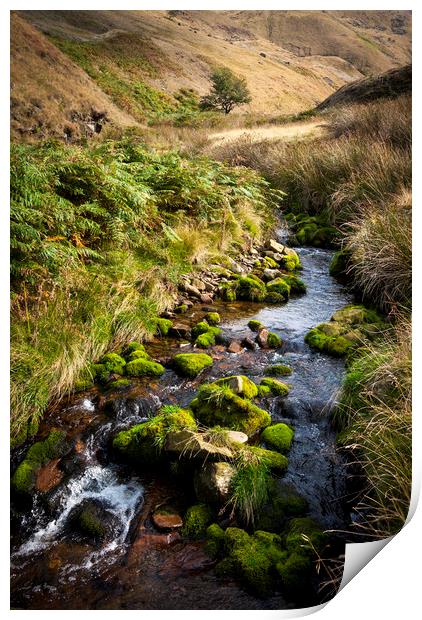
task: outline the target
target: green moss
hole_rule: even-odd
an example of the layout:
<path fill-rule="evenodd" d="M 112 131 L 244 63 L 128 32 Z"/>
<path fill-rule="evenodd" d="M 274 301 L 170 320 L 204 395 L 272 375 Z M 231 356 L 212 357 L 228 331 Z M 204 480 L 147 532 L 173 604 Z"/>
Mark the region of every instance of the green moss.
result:
<path fill-rule="evenodd" d="M 144 345 L 140 344 L 139 342 L 133 341 L 128 344 L 125 348 L 124 353 L 125 357 L 137 350 L 141 351 L 145 351 L 145 349 Z"/>
<path fill-rule="evenodd" d="M 200 321 L 202 322 L 198 322 L 192 329 L 191 332 L 193 340 L 195 340 L 198 336 L 208 332 L 210 328 L 210 325 L 205 321 Z"/>
<path fill-rule="evenodd" d="M 369 309 L 362 305 L 348 305 L 334 313 L 331 320 L 340 322 L 341 323 L 355 324 L 372 323 L 383 323 L 384 321 L 381 315 L 374 310 Z"/>
<path fill-rule="evenodd" d="M 236 283 L 236 295 L 237 299 L 241 300 L 250 301 L 254 301 L 259 302 L 264 300 L 266 295 L 266 287 L 264 283 L 259 278 L 255 276 L 250 275 L 245 277 L 239 277 Z"/>
<path fill-rule="evenodd" d="M 160 460 L 162 447 L 168 432 L 179 431 L 185 429 L 197 430 L 197 425 L 190 411 L 173 406 L 173 407 L 164 407 L 159 411 L 158 415 L 143 423 L 136 425 L 125 431 L 120 432 L 113 438 L 113 447 L 122 457 L 136 464 L 143 465 L 150 465 L 156 463 Z"/>
<path fill-rule="evenodd" d="M 334 277 L 340 277 L 345 276 L 349 265 L 351 256 L 349 252 L 345 250 L 340 250 L 335 252 L 332 259 L 330 263 L 329 270 L 330 275 Z"/>
<path fill-rule="evenodd" d="M 208 327 L 208 330 L 206 332 L 202 333 L 196 338 L 195 343 L 198 347 L 202 348 L 206 348 L 215 345 L 216 340 L 216 336 L 220 334 L 221 330 L 216 327 Z"/>
<path fill-rule="evenodd" d="M 273 269 L 277 269 L 279 266 L 278 264 L 273 258 L 269 257 L 264 257 L 262 267 L 267 268 Z"/>
<path fill-rule="evenodd" d="M 288 366 L 283 364 L 280 364 L 276 365 L 268 366 L 265 370 L 265 374 L 267 374 L 273 376 L 287 376 L 292 374 L 292 369 Z"/>
<path fill-rule="evenodd" d="M 281 346 L 282 342 L 281 338 L 276 334 L 272 332 L 269 332 L 267 339 L 267 343 L 270 348 L 277 348 Z"/>
<path fill-rule="evenodd" d="M 289 393 L 290 389 L 288 385 L 273 378 L 267 377 L 261 380 L 261 386 L 267 386 L 271 390 L 272 394 L 279 396 L 285 396 Z"/>
<path fill-rule="evenodd" d="M 156 362 L 152 361 L 148 359 L 139 358 L 134 360 L 127 363 L 125 370 L 125 374 L 129 376 L 161 376 L 165 371 L 164 367 L 160 364 Z"/>
<path fill-rule="evenodd" d="M 201 386 L 196 397 L 191 403 L 191 407 L 199 421 L 205 425 L 211 427 L 217 425 L 244 432 L 248 435 L 253 435 L 261 429 L 269 425 L 271 420 L 269 414 L 255 405 L 249 400 L 242 398 L 233 392 L 230 388 L 214 384 L 206 384 Z"/>
<path fill-rule="evenodd" d="M 289 285 L 291 293 L 298 294 L 305 294 L 307 289 L 305 284 L 302 279 L 297 276 L 293 274 L 283 276 L 284 281 Z"/>
<path fill-rule="evenodd" d="M 301 554 L 296 553 L 292 553 L 276 565 L 276 569 L 281 580 L 282 585 L 285 591 L 292 595 L 297 595 L 304 590 L 309 582 L 312 570 L 312 561 L 307 557 Z"/>
<path fill-rule="evenodd" d="M 323 532 L 318 524 L 310 517 L 294 518 L 289 523 L 285 542 L 287 550 L 291 553 L 296 553 L 313 557 L 316 551 L 321 552 L 327 541 L 327 537 Z"/>
<path fill-rule="evenodd" d="M 285 270 L 289 271 L 293 271 L 300 266 L 300 264 L 294 256 L 283 256 L 280 262 L 280 263 Z"/>
<path fill-rule="evenodd" d="M 284 278 L 279 277 L 267 283 L 267 290 L 268 294 L 271 293 L 277 293 L 281 295 L 286 302 L 289 298 L 290 292 L 290 286 Z"/>
<path fill-rule="evenodd" d="M 232 376 L 222 378 L 214 382 L 213 385 L 227 386 L 233 390 L 236 393 L 248 399 L 252 399 L 258 395 L 258 388 L 254 382 L 247 377 L 242 375 Z"/>
<path fill-rule="evenodd" d="M 188 311 L 188 307 L 186 304 L 182 304 L 174 308 L 174 312 L 178 313 L 179 314 L 184 314 Z"/>
<path fill-rule="evenodd" d="M 206 530 L 206 535 L 207 541 L 205 547 L 206 552 L 213 558 L 217 557 L 222 553 L 224 546 L 225 531 L 217 524 L 213 522 Z"/>
<path fill-rule="evenodd" d="M 139 349 L 134 351 L 127 356 L 127 362 L 130 362 L 139 359 L 144 359 L 149 360 L 151 359 L 149 355 L 145 350 Z"/>
<path fill-rule="evenodd" d="M 256 320 L 251 320 L 248 322 L 248 326 L 253 332 L 257 332 L 265 327 L 260 321 Z"/>
<path fill-rule="evenodd" d="M 65 440 L 66 435 L 63 431 L 52 430 L 49 435 L 45 440 L 34 443 L 27 452 L 25 458 L 20 464 L 16 470 L 11 480 L 12 488 L 19 493 L 30 493 L 34 487 L 37 472 L 40 468 L 51 460 L 62 456 L 66 453 L 68 446 Z"/>
<path fill-rule="evenodd" d="M 213 362 L 212 358 L 208 354 L 193 353 L 191 354 L 178 354 L 173 359 L 173 364 L 177 372 L 184 376 L 192 378 L 197 376 L 204 369 L 212 366 Z"/>
<path fill-rule="evenodd" d="M 168 333 L 173 324 L 171 320 L 163 318 L 157 318 L 156 323 L 156 335 L 159 336 L 166 336 Z"/>
<path fill-rule="evenodd" d="M 96 539 L 103 539 L 107 533 L 107 529 L 100 518 L 93 509 L 88 506 L 87 505 L 80 513 L 77 518 L 77 522 L 78 526 L 82 533 Z"/>
<path fill-rule="evenodd" d="M 293 440 L 294 434 L 294 430 L 289 426 L 283 423 L 280 423 L 267 427 L 263 432 L 261 436 L 262 439 L 276 449 L 281 452 L 287 452 L 290 448 Z"/>
<path fill-rule="evenodd" d="M 271 450 L 267 450 L 259 447 L 251 446 L 249 448 L 252 453 L 265 465 L 271 470 L 275 472 L 281 473 L 285 472 L 288 466 L 288 459 L 283 455 L 278 452 Z"/>
<path fill-rule="evenodd" d="M 352 346 L 354 342 L 342 335 L 335 335 L 340 334 L 345 330 L 342 326 L 333 322 L 334 323 L 325 323 L 311 329 L 305 336 L 305 342 L 312 348 L 329 354 L 338 357 L 344 356 Z"/>
<path fill-rule="evenodd" d="M 227 284 L 229 283 L 222 285 L 219 290 L 221 298 L 225 301 L 231 302 L 236 301 L 236 292 L 233 284 Z"/>
<path fill-rule="evenodd" d="M 256 523 L 257 528 L 273 532 L 280 532 L 288 520 L 294 517 L 301 517 L 306 515 L 309 509 L 307 501 L 293 489 L 287 485 L 281 487 L 273 481 L 273 487 L 269 492 L 269 498 L 267 502 L 259 513 Z"/>
<path fill-rule="evenodd" d="M 341 357 L 345 355 L 352 345 L 353 343 L 349 340 L 342 336 L 338 336 L 338 337 L 330 339 L 326 344 L 326 351 L 330 354 L 337 357 Z"/>
<path fill-rule="evenodd" d="M 220 323 L 221 319 L 219 313 L 215 312 L 208 312 L 205 317 L 205 318 L 209 325 L 214 326 L 218 325 Z"/>
<path fill-rule="evenodd" d="M 118 391 L 123 390 L 131 386 L 133 384 L 127 379 L 122 379 L 124 378 L 110 382 L 107 387 L 107 388 L 111 390 L 115 390 Z"/>
<path fill-rule="evenodd" d="M 188 508 L 184 518 L 184 525 L 182 529 L 182 532 L 184 536 L 195 539 L 203 538 L 206 534 L 208 525 L 213 518 L 213 512 L 211 508 L 205 504 L 197 504 Z"/>
<path fill-rule="evenodd" d="M 87 390 L 93 387 L 94 386 L 94 382 L 92 379 L 88 378 L 84 378 L 77 380 L 74 385 L 74 390 L 75 392 L 79 392 Z"/>
<path fill-rule="evenodd" d="M 260 398 L 264 398 L 270 396 L 271 394 L 271 388 L 265 385 L 259 385 L 258 388 L 258 395 Z"/>
<path fill-rule="evenodd" d="M 102 357 L 99 361 L 100 365 L 104 366 L 105 371 L 108 371 L 109 373 L 124 374 L 124 369 L 126 362 L 121 356 L 115 353 L 108 353 Z"/>

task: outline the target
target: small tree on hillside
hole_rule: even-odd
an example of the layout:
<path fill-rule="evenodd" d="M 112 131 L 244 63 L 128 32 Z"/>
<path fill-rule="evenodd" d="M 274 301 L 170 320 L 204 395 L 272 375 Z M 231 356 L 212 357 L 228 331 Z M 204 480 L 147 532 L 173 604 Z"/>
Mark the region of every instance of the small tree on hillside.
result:
<path fill-rule="evenodd" d="M 210 77 L 213 85 L 210 93 L 202 98 L 200 103 L 202 109 L 214 109 L 221 110 L 228 114 L 235 106 L 250 102 L 251 98 L 245 78 L 237 77 L 230 69 L 224 67 L 215 70 Z"/>

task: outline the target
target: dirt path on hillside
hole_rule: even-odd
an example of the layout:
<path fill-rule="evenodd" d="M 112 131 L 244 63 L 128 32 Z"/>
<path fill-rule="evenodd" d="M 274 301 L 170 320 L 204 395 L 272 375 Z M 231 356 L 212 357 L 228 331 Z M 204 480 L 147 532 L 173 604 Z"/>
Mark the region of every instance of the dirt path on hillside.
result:
<path fill-rule="evenodd" d="M 210 134 L 209 136 L 212 146 L 218 146 L 247 137 L 253 142 L 258 142 L 264 140 L 278 140 L 283 139 L 287 141 L 302 139 L 310 137 L 314 137 L 325 134 L 326 126 L 319 120 L 314 120 L 301 123 L 292 123 L 284 125 L 276 125 L 257 127 L 248 129 L 246 128 L 234 129 Z"/>

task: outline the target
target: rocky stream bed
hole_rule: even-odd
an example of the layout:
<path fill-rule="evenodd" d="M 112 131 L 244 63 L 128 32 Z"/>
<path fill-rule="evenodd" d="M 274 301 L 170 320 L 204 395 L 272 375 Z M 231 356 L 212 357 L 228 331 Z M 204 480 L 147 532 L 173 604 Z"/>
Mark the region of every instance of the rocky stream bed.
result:
<path fill-rule="evenodd" d="M 282 379 L 292 388 L 287 396 L 260 397 L 259 406 L 270 413 L 272 422 L 285 423 L 294 428 L 294 438 L 288 454 L 288 471 L 275 477 L 276 484 L 298 493 L 307 503 L 307 514 L 326 530 L 344 530 L 350 522 L 350 506 L 347 502 L 347 478 L 344 457 L 337 451 L 329 414 L 344 373 L 344 360 L 312 351 L 304 341 L 305 334 L 316 325 L 329 319 L 335 311 L 351 302 L 351 296 L 343 286 L 328 274 L 333 251 L 314 248 L 297 248 L 303 267 L 300 275 L 307 287 L 306 295 L 292 296 L 287 303 L 228 301 L 207 298 L 207 290 L 178 317 L 178 324 L 188 328 L 202 320 L 208 309 L 219 313 L 225 342 L 206 349 L 213 359 L 213 365 L 194 378 L 183 378 L 167 363 L 175 354 L 198 351 L 192 344 L 170 336 L 156 338 L 145 347 L 149 355 L 166 366 L 163 376 L 137 378 L 125 389 L 112 392 L 93 387 L 52 408 L 39 429 L 38 439 L 45 439 L 53 428 L 65 431 L 72 448 L 67 454 L 49 461 L 37 475 L 37 489 L 30 501 L 14 500 L 12 515 L 12 607 L 22 609 L 280 609 L 297 606 L 294 601 L 277 589 L 265 596 L 252 595 L 235 577 L 216 571 L 216 560 L 207 552 L 204 539 L 195 540 L 183 534 L 183 520 L 186 509 L 197 502 L 193 488 L 179 471 L 176 477 L 166 469 L 145 466 L 136 468 L 118 458 L 112 447 L 112 438 L 119 432 L 147 420 L 164 405 L 188 406 L 202 383 L 233 375 L 247 376 L 258 385 L 269 365 L 287 364 L 293 372 Z M 94 544 L 71 528 L 72 518 L 85 502 L 95 511 L 107 506 L 106 536 Z M 273 349 L 244 346 L 256 336 L 247 325 L 250 320 L 257 320 L 282 339 L 282 345 Z M 20 462 L 28 445 L 14 452 L 14 468 Z M 303 606 L 317 602 L 318 598 L 304 593 Z M 224 526 L 234 525 L 226 513 L 220 522 Z"/>

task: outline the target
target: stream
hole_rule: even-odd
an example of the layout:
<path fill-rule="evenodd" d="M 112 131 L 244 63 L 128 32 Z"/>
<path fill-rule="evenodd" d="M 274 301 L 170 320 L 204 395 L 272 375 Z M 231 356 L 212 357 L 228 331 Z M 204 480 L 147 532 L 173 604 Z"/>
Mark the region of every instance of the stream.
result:
<path fill-rule="evenodd" d="M 292 486 L 308 500 L 310 513 L 325 529 L 344 529 L 351 520 L 347 502 L 345 463 L 335 446 L 335 434 L 331 428 L 328 415 L 344 375 L 344 361 L 313 352 L 304 342 L 304 335 L 313 326 L 330 318 L 334 311 L 351 302 L 352 298 L 345 288 L 330 276 L 328 270 L 333 251 L 313 248 L 297 248 L 303 265 L 301 276 L 307 286 L 307 295 L 291 298 L 287 304 L 276 306 L 245 302 L 215 302 L 212 307 L 221 314 L 224 336 L 237 339 L 252 335 L 246 323 L 251 319 L 257 319 L 283 339 L 280 350 L 244 350 L 239 354 L 228 353 L 224 346 L 213 347 L 214 366 L 195 380 L 181 379 L 169 368 L 160 379 L 141 379 L 128 391 L 110 396 L 95 389 L 76 395 L 47 415 L 38 434 L 44 438 L 52 427 L 62 428 L 75 443 L 75 451 L 60 465 L 65 474 L 60 484 L 44 495 L 36 494 L 32 505 L 25 510 L 14 508 L 12 514 L 12 608 L 23 609 L 280 609 L 295 607 L 278 594 L 264 600 L 250 595 L 234 580 L 217 576 L 201 542 L 186 541 L 180 535 L 164 534 L 155 529 L 150 517 L 155 506 L 169 501 L 181 511 L 196 501 L 194 497 L 183 497 L 171 478 L 159 472 L 136 471 L 111 459 L 110 442 L 116 432 L 147 419 L 163 404 L 188 404 L 202 382 L 233 374 L 245 374 L 258 382 L 268 364 L 287 363 L 294 372 L 283 380 L 293 386 L 288 397 L 267 399 L 259 405 L 269 410 L 273 421 L 289 423 L 296 429 L 287 472 L 280 483 Z M 99 500 L 106 505 L 113 518 L 112 535 L 96 548 L 69 532 L 68 518 L 74 508 L 85 499 Z M 147 351 L 156 359 L 166 361 L 179 351 L 190 352 L 193 347 L 172 339 L 159 339 L 147 344 Z M 205 313 L 199 304 L 180 320 L 190 323 L 200 320 Z"/>

